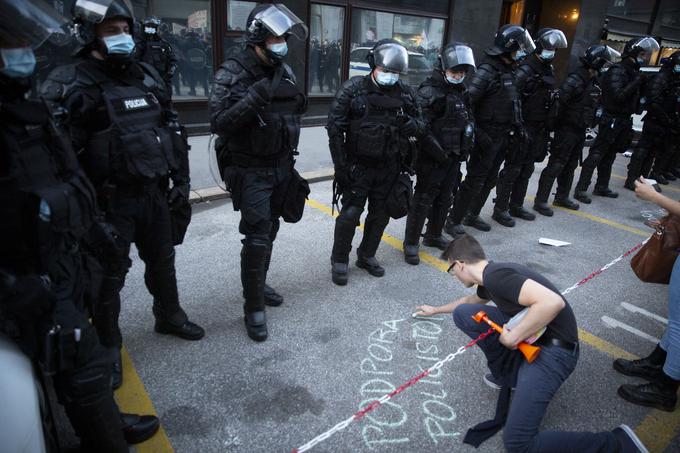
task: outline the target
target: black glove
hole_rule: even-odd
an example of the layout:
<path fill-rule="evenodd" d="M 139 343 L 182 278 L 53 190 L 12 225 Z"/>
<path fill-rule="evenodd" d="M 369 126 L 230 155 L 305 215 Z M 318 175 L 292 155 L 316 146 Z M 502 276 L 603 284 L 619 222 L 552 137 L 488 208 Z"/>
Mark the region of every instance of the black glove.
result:
<path fill-rule="evenodd" d="M 168 193 L 167 197 L 169 206 L 172 208 L 178 207 L 177 206 L 188 202 L 189 198 L 190 189 L 190 185 L 185 183 L 186 184 L 174 184 Z"/>
<path fill-rule="evenodd" d="M 87 250 L 92 254 L 99 259 L 103 257 L 118 258 L 127 257 L 128 251 L 127 244 L 125 240 L 121 238 L 117 230 L 109 223 L 102 218 L 97 218 L 88 231 L 83 239 Z"/>
<path fill-rule="evenodd" d="M 417 134 L 418 130 L 418 126 L 417 121 L 412 118 L 410 118 L 404 122 L 400 127 L 400 129 L 404 135 L 409 136 L 414 136 Z"/>
<path fill-rule="evenodd" d="M 342 191 L 347 188 L 351 186 L 351 168 L 348 166 L 343 166 L 341 167 L 335 167 L 334 176 L 336 183 Z"/>
<path fill-rule="evenodd" d="M 50 283 L 48 277 L 40 277 L 36 275 L 18 276 L 0 271 L 0 304 L 2 310 L 18 320 L 32 322 L 40 319 L 50 312 L 53 306 L 54 300 L 53 294 L 49 288 Z"/>
<path fill-rule="evenodd" d="M 270 103 L 272 95 L 271 90 L 271 81 L 267 78 L 263 78 L 256 82 L 247 89 L 255 98 L 259 100 L 264 104 Z"/>

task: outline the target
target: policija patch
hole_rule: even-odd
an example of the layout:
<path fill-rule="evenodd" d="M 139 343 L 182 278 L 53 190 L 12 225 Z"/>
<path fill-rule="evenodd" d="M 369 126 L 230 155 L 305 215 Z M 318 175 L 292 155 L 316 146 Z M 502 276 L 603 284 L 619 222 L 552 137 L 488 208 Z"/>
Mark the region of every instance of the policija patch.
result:
<path fill-rule="evenodd" d="M 144 95 L 146 96 L 142 96 L 127 98 L 119 99 L 113 102 L 115 110 L 126 113 L 149 109 L 154 108 L 157 102 L 153 96 L 149 95 Z"/>

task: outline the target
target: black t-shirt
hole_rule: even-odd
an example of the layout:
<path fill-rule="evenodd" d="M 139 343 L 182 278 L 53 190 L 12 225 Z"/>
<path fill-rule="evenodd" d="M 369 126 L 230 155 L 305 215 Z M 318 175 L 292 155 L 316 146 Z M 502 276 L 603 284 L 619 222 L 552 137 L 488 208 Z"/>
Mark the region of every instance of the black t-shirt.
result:
<path fill-rule="evenodd" d="M 529 279 L 533 280 L 558 294 L 561 292 L 547 279 L 535 271 L 525 266 L 514 263 L 501 263 L 489 262 L 483 273 L 483 280 L 484 286 L 477 287 L 477 294 L 480 298 L 493 301 L 502 312 L 510 316 L 514 316 L 526 307 L 518 303 L 521 288 L 525 281 Z M 567 301 L 561 296 L 565 302 L 565 306 L 555 318 L 548 324 L 546 333 L 555 338 L 574 343 L 578 341 L 577 325 L 572 309 Z"/>

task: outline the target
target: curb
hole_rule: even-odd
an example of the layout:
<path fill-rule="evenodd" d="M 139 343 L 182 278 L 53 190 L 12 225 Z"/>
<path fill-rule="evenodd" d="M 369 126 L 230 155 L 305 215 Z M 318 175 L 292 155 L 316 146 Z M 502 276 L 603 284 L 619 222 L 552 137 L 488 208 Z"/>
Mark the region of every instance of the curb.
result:
<path fill-rule="evenodd" d="M 209 202 L 227 198 L 230 198 L 230 193 L 217 186 L 193 190 L 192 189 L 189 200 L 191 204 L 196 204 L 204 202 Z M 317 170 L 301 173 L 302 177 L 307 180 L 309 184 L 331 180 L 332 180 L 334 175 L 334 169 L 332 168 L 324 168 Z"/>

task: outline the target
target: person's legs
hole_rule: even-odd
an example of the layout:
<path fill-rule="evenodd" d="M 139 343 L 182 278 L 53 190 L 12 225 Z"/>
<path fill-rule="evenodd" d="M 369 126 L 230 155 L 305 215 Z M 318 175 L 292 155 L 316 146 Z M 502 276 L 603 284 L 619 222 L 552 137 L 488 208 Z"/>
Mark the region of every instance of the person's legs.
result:
<path fill-rule="evenodd" d="M 454 321 L 457 327 L 473 340 L 489 330 L 489 326 L 485 322 L 478 323 L 472 317 L 480 311 L 484 311 L 490 319 L 500 325 L 505 324 L 510 318 L 502 313 L 498 308 L 490 306 L 477 304 L 462 304 L 457 307 L 453 314 Z M 488 361 L 495 361 L 502 355 L 507 354 L 508 350 L 498 340 L 498 335 L 492 334 L 476 343 L 483 351 Z"/>
<path fill-rule="evenodd" d="M 680 380 L 680 259 L 676 259 L 671 277 L 669 288 L 669 311 L 668 326 L 663 336 L 661 343 L 661 347 L 666 351 L 667 355 L 663 370 L 665 374 L 675 380 Z"/>

